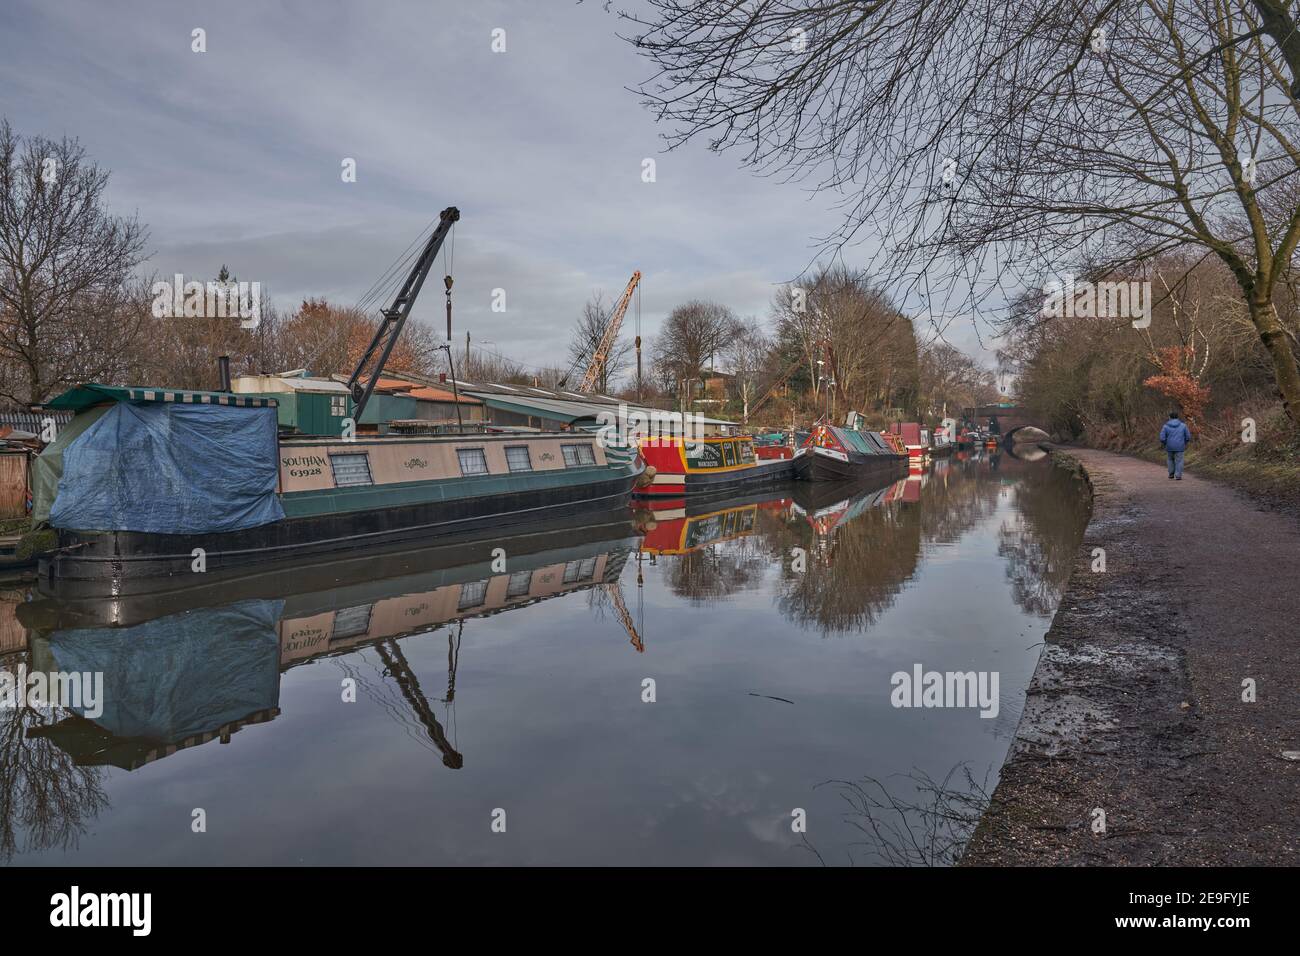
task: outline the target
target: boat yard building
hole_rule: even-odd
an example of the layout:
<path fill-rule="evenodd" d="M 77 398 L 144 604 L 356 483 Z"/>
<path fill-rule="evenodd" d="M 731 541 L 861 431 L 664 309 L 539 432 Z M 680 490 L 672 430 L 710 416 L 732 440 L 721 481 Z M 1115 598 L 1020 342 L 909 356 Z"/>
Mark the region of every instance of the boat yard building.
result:
<path fill-rule="evenodd" d="M 445 375 L 430 377 L 403 372 L 393 376 L 379 378 L 357 427 L 358 434 L 465 429 L 560 431 L 579 429 L 593 431 L 612 426 L 621 434 L 637 438 L 669 436 L 709 437 L 734 434 L 737 423 L 694 413 L 687 414 L 627 402 L 612 396 L 524 385 L 452 379 Z M 276 399 L 282 433 L 338 437 L 354 406 L 343 376 L 313 377 L 300 369 L 270 375 L 240 376 L 232 381 L 233 392 Z"/>
<path fill-rule="evenodd" d="M 681 435 L 685 429 L 704 437 L 733 434 L 738 423 L 692 413 L 683 421 L 682 413 L 633 403 L 608 395 L 517 384 L 507 384 L 446 378 L 426 379 L 404 373 L 405 377 L 417 381 L 437 382 L 437 388 L 454 389 L 462 396 L 469 396 L 485 405 L 485 419 L 489 427 L 537 429 L 544 431 L 582 429 L 595 431 L 606 425 L 614 425 L 634 437 Z"/>
<path fill-rule="evenodd" d="M 279 411 L 279 426 L 282 434 L 336 437 L 341 436 L 344 421 L 353 415 L 354 403 L 342 376 L 328 378 L 311 377 L 304 368 L 275 374 L 247 375 L 234 378 L 231 387 L 235 393 L 276 399 Z M 357 425 L 356 434 L 387 434 L 395 424 L 406 423 L 452 427 L 484 422 L 484 407 L 481 400 L 467 395 L 456 396 L 451 390 L 396 378 L 380 378 Z"/>

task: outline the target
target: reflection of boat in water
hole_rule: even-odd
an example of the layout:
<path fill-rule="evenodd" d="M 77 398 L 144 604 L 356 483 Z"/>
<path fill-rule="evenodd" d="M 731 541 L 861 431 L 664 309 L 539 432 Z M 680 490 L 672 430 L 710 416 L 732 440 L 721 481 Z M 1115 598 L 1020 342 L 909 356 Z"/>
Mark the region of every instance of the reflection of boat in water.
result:
<path fill-rule="evenodd" d="M 116 598 L 42 599 L 17 607 L 18 620 L 30 631 L 72 627 L 128 626 L 166 615 L 253 598 L 285 598 L 292 603 L 298 599 L 294 595 L 323 592 L 343 595 L 354 591 L 403 593 L 441 586 L 446 577 L 476 568 L 491 577 L 494 552 L 505 553 L 508 568 L 554 549 L 556 540 L 563 540 L 568 547 L 591 548 L 624 542 L 629 550 L 636 548 L 636 529 L 627 508 L 618 515 L 599 522 L 554 521 L 539 525 L 530 532 L 465 543 L 446 543 L 428 547 L 395 547 L 377 552 L 369 551 L 347 558 L 304 558 L 293 565 L 268 568 L 258 575 L 229 578 L 216 575 L 193 575 L 191 586 Z"/>
<path fill-rule="evenodd" d="M 280 673 L 291 666 L 369 646 L 381 657 L 384 678 L 391 680 L 449 768 L 464 762 L 446 735 L 399 644 L 404 639 L 450 625 L 448 690 L 440 700 L 451 703 L 462 628 L 467 620 L 514 610 L 570 592 L 614 585 L 638 539 L 629 520 L 585 529 L 585 541 L 554 548 L 555 535 L 496 541 L 504 551 L 504 566 L 488 552 L 456 560 L 456 549 L 446 547 L 392 556 L 373 572 L 398 572 L 395 576 L 356 581 L 361 560 L 306 569 L 298 575 L 242 583 L 243 598 L 220 606 L 184 606 L 176 595 L 69 604 L 41 601 L 23 607 L 21 619 L 34 633 L 29 642 L 33 670 L 104 673 L 103 713 L 93 720 L 77 714 L 43 729 L 41 733 L 82 764 L 113 764 L 130 770 L 182 749 L 216 739 L 226 742 L 242 727 L 278 717 Z"/>
<path fill-rule="evenodd" d="M 903 500 L 908 481 L 899 479 L 888 483 L 855 481 L 820 483 L 800 486 L 792 495 L 795 512 L 802 515 L 819 534 L 833 533 L 836 529 L 860 516 L 869 509 L 880 505 Z"/>
<path fill-rule="evenodd" d="M 758 526 L 758 516 L 762 511 L 783 512 L 789 507 L 790 499 L 786 493 L 767 491 L 744 496 L 713 496 L 638 504 L 635 510 L 637 524 L 644 534 L 641 551 L 654 555 L 672 555 L 689 553 L 704 547 L 753 534 Z"/>
<path fill-rule="evenodd" d="M 752 535 L 760 530 L 760 517 L 764 512 L 775 516 L 790 515 L 804 518 L 818 533 L 829 533 L 878 505 L 906 499 L 906 491 L 912 483 L 905 480 L 884 480 L 871 478 L 833 482 L 793 483 L 788 490 L 741 496 L 681 499 L 667 502 L 641 503 L 636 508 L 636 520 L 644 535 L 641 551 L 654 555 L 679 555 L 693 552 L 705 547 Z"/>

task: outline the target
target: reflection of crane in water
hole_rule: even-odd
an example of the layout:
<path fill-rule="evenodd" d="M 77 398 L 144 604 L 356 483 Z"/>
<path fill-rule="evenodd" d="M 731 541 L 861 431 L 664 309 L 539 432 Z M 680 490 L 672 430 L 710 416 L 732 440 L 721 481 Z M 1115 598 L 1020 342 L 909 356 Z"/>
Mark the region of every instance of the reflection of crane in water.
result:
<path fill-rule="evenodd" d="M 459 770 L 463 765 L 463 757 L 452 745 L 446 736 L 419 684 L 418 677 L 407 661 L 396 640 L 388 640 L 376 645 L 376 649 L 385 666 L 384 674 L 394 679 L 417 719 L 425 729 L 429 737 L 442 754 L 444 765 Z M 454 684 L 454 676 L 449 676 L 449 685 Z"/>
<path fill-rule="evenodd" d="M 605 589 L 615 609 L 620 621 L 630 637 L 630 642 L 639 653 L 644 653 L 644 643 L 638 628 L 626 606 L 619 581 L 604 585 Z M 643 591 L 644 580 L 641 563 L 641 552 L 637 551 L 637 595 L 638 615 L 643 629 L 644 622 Z"/>
<path fill-rule="evenodd" d="M 340 666 L 399 722 L 411 727 L 411 715 L 442 755 L 442 763 L 453 770 L 463 767 L 463 757 L 448 738 L 419 682 L 417 675 L 407 660 L 396 639 L 387 639 L 373 645 L 384 665 L 381 675 L 393 679 L 411 713 L 405 713 L 382 689 L 373 687 L 347 664 L 340 660 Z M 448 633 L 448 680 L 446 696 L 441 700 L 448 706 L 448 722 L 454 724 L 454 715 L 451 710 L 454 702 L 456 672 L 464 621 L 460 619 L 455 635 Z"/>

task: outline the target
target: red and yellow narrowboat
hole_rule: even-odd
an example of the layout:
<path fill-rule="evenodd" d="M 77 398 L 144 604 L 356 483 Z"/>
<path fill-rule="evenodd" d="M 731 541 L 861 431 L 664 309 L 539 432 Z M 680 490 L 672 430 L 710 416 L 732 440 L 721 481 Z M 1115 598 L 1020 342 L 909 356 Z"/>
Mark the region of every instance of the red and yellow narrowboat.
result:
<path fill-rule="evenodd" d="M 634 494 L 641 497 L 673 497 L 703 493 L 728 493 L 744 491 L 793 478 L 796 458 L 758 459 L 751 436 L 717 436 L 688 439 L 677 436 L 643 438 L 639 444 L 639 451 L 646 464 L 655 469 L 652 481 L 634 488 Z"/>

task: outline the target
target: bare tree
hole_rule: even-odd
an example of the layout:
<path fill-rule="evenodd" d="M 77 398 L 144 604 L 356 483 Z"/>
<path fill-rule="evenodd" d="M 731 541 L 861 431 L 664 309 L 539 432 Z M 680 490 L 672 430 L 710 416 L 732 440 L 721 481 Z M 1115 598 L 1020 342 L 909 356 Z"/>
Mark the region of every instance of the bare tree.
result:
<path fill-rule="evenodd" d="M 130 365 L 147 316 L 139 286 L 131 281 L 132 271 L 142 260 L 148 232 L 134 219 L 109 215 L 103 196 L 110 174 L 87 159 L 77 140 L 19 136 L 6 120 L 0 122 L 0 394 L 20 403 L 38 403 L 83 380 L 118 380 Z"/>
<path fill-rule="evenodd" d="M 1015 293 L 1082 264 L 1104 271 L 1140 273 L 1153 256 L 1181 247 L 1220 259 L 1232 274 L 1272 365 L 1274 381 L 1291 421 L 1300 421 L 1300 371 L 1296 364 L 1297 330 L 1286 323 L 1273 304 L 1300 240 L 1300 208 L 1293 185 L 1300 163 L 1300 39 L 1287 4 L 1277 0 L 1004 0 L 841 3 L 837 0 L 774 0 L 757 5 L 721 0 L 649 0 L 649 16 L 630 16 L 636 45 L 657 69 L 642 88 L 646 101 L 670 127 L 669 147 L 703 136 L 714 150 L 738 149 L 747 166 L 802 179 L 842 195 L 843 225 L 825 240 L 835 246 L 870 238 L 879 243 L 871 271 L 916 293 L 932 314 L 943 314 L 955 303 L 995 309 Z"/>
<path fill-rule="evenodd" d="M 283 368 L 305 367 L 314 374 L 346 374 L 351 372 L 369 344 L 379 323 L 379 318 L 359 309 L 334 305 L 322 298 L 304 300 L 296 312 L 288 317 L 278 328 L 276 352 Z M 388 374 L 395 376 L 403 371 L 427 375 L 436 372 L 439 357 L 435 353 L 437 334 L 431 326 L 415 321 L 408 321 L 387 363 Z"/>
<path fill-rule="evenodd" d="M 569 347 L 569 356 L 576 375 L 581 376 L 579 370 L 585 370 L 593 360 L 613 318 L 614 307 L 605 302 L 603 293 L 596 291 L 584 306 L 582 314 L 577 321 Z M 595 385 L 597 392 L 608 393 L 610 385 L 629 364 L 628 359 L 631 349 L 630 342 L 616 342 L 601 363 Z"/>
<path fill-rule="evenodd" d="M 796 343 L 805 360 L 814 395 L 832 383 L 839 407 L 857 407 L 862 410 L 889 406 L 896 398 L 909 407 L 915 394 L 916 344 L 912 323 L 894 305 L 888 296 L 863 275 L 838 264 L 817 271 L 804 285 L 789 284 L 778 289 L 773 305 L 778 337 Z"/>
<path fill-rule="evenodd" d="M 756 398 L 760 378 L 767 365 L 772 346 L 762 328 L 755 319 L 750 318 L 740 323 L 726 349 L 726 355 L 742 405 L 742 422 L 748 424 L 750 402 Z"/>
<path fill-rule="evenodd" d="M 671 393 L 690 388 L 694 382 L 701 381 L 704 369 L 713 367 L 716 358 L 724 352 L 740 325 L 731 309 L 720 303 L 694 300 L 675 308 L 669 315 L 661 332 L 654 341 L 652 350 L 654 374 L 666 392 Z"/>
<path fill-rule="evenodd" d="M 109 804 L 102 786 L 102 769 L 78 765 L 74 759 L 40 734 L 52 723 L 50 716 L 23 703 L 18 706 L 0 708 L 0 862 L 8 863 L 18 853 L 30 850 L 75 848 L 80 837 Z"/>
<path fill-rule="evenodd" d="M 958 349 L 945 342 L 932 342 L 919 349 L 920 410 L 923 414 L 933 416 L 958 411 L 963 407 L 977 405 L 996 400 L 998 392 L 992 371 L 979 365 L 976 361 Z"/>

